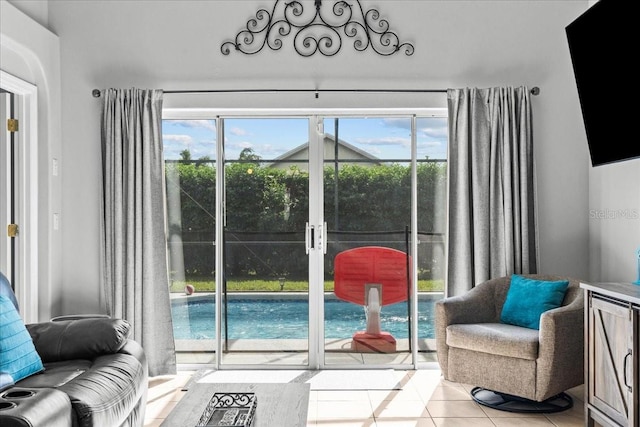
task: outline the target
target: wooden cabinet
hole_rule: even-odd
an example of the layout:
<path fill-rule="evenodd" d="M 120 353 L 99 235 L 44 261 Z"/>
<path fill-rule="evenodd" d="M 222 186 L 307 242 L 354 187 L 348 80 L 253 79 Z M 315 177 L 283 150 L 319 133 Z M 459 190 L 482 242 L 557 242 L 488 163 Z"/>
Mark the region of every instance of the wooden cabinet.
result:
<path fill-rule="evenodd" d="M 640 421 L 638 410 L 638 401 L 640 382 L 639 346 L 640 286 L 613 283 L 595 284 L 584 284 L 580 285 L 585 291 L 585 352 L 586 424 L 591 427 L 596 425 L 611 426 L 638 426 Z"/>

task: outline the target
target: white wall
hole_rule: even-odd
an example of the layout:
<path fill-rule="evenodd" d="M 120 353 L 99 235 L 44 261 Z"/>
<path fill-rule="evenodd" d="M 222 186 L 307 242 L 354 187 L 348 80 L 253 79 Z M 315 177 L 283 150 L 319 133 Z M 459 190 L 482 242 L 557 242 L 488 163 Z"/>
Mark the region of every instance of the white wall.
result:
<path fill-rule="evenodd" d="M 17 9 L 22 12 L 44 28 L 48 28 L 48 1 L 20 0 L 10 0 L 9 2 Z"/>
<path fill-rule="evenodd" d="M 61 39 L 63 137 L 63 240 L 64 312 L 99 311 L 99 279 L 100 251 L 99 226 L 101 182 L 100 143 L 100 100 L 91 97 L 92 88 L 135 87 L 173 89 L 277 88 L 434 88 L 512 85 L 540 86 L 541 95 L 532 98 L 540 229 L 540 270 L 546 273 L 566 274 L 586 279 L 589 273 L 589 159 L 564 27 L 587 8 L 588 1 L 449 1 L 361 0 L 365 7 L 377 7 L 401 38 L 415 43 L 414 56 L 381 57 L 370 52 L 356 53 L 348 41 L 337 56 L 300 58 L 288 43 L 278 52 L 266 51 L 249 57 L 236 53 L 224 57 L 220 52 L 220 43 L 235 36 L 260 7 L 270 6 L 273 1 L 149 1 L 57 0 L 49 3 L 49 24 Z M 339 95 L 315 97 L 308 95 L 248 95 L 192 96 L 193 104 L 226 107 L 444 107 L 444 98 L 415 95 Z M 166 95 L 165 106 L 178 105 L 178 96 Z"/>
<path fill-rule="evenodd" d="M 59 41 L 58 37 L 5 0 L 0 0 L 0 66 L 2 70 L 22 80 L 37 86 L 38 110 L 38 158 L 32 160 L 38 170 L 38 227 L 38 262 L 37 266 L 38 288 L 38 320 L 44 320 L 63 309 L 60 299 L 64 294 L 61 289 L 62 273 L 61 235 L 51 228 L 51 219 L 54 212 L 60 212 L 62 200 L 60 178 L 51 176 L 51 162 L 53 158 L 60 158 L 61 150 L 60 127 L 61 123 Z M 42 20 L 46 14 L 46 4 L 27 4 L 27 8 Z"/>
<path fill-rule="evenodd" d="M 637 252 L 640 248 L 640 159 L 636 159 L 592 168 L 589 175 L 589 207 L 590 265 L 590 280 L 612 282 L 632 282 L 640 279 L 639 262 Z"/>
<path fill-rule="evenodd" d="M 640 281 L 640 261 L 637 254 L 640 249 L 640 158 L 616 163 L 590 168 L 589 181 L 589 281 L 626 282 Z M 590 0 L 588 6 L 592 6 L 598 1 Z M 613 141 L 611 143 L 629 143 L 629 142 Z"/>

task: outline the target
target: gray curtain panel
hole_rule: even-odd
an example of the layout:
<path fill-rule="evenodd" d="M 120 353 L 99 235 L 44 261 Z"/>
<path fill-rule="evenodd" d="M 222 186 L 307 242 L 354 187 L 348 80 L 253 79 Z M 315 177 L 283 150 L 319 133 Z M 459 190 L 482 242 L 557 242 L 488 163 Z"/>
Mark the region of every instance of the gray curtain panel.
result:
<path fill-rule="evenodd" d="M 537 273 L 537 241 L 534 164 L 532 140 L 530 93 L 526 87 L 499 87 L 483 89 L 469 88 L 448 90 L 449 132 L 449 211 L 447 293 L 452 296 L 464 293 L 476 285 L 489 279 L 514 274 Z"/>
<path fill-rule="evenodd" d="M 104 212 L 102 224 L 104 289 L 107 309 L 111 316 L 128 320 L 132 326 L 132 337 L 143 346 L 149 365 L 149 376 L 176 373 L 175 351 L 168 283 L 165 224 L 163 156 L 161 121 L 163 92 L 159 90 L 121 89 L 110 89 L 103 92 L 102 150 L 103 164 L 103 206 Z"/>

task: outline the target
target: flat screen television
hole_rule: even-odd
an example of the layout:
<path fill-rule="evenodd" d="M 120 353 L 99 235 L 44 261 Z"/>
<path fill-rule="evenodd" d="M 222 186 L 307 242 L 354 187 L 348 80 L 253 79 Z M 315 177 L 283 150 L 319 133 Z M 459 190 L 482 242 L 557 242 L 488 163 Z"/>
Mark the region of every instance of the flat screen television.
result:
<path fill-rule="evenodd" d="M 637 5 L 634 1 L 622 0 L 600 0 L 566 27 L 566 32 L 582 113 L 592 165 L 597 166 L 640 157 L 640 139 L 637 134 L 640 127 L 640 114 L 639 103 L 634 99 L 638 92 L 635 88 L 639 70 L 632 62 L 637 56 L 638 48 L 638 18 L 635 9 Z"/>

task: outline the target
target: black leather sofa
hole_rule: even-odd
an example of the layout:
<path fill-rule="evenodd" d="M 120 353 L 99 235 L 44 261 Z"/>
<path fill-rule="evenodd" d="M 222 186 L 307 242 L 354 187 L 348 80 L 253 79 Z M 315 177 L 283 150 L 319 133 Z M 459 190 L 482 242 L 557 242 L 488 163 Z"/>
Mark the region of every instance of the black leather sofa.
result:
<path fill-rule="evenodd" d="M 106 318 L 81 318 L 72 320 L 53 321 L 26 325 L 35 347 L 44 365 L 44 371 L 25 378 L 0 392 L 0 426 L 59 427 L 128 427 L 143 426 L 148 385 L 148 370 L 146 358 L 141 345 L 128 338 L 131 326 L 125 320 Z"/>

